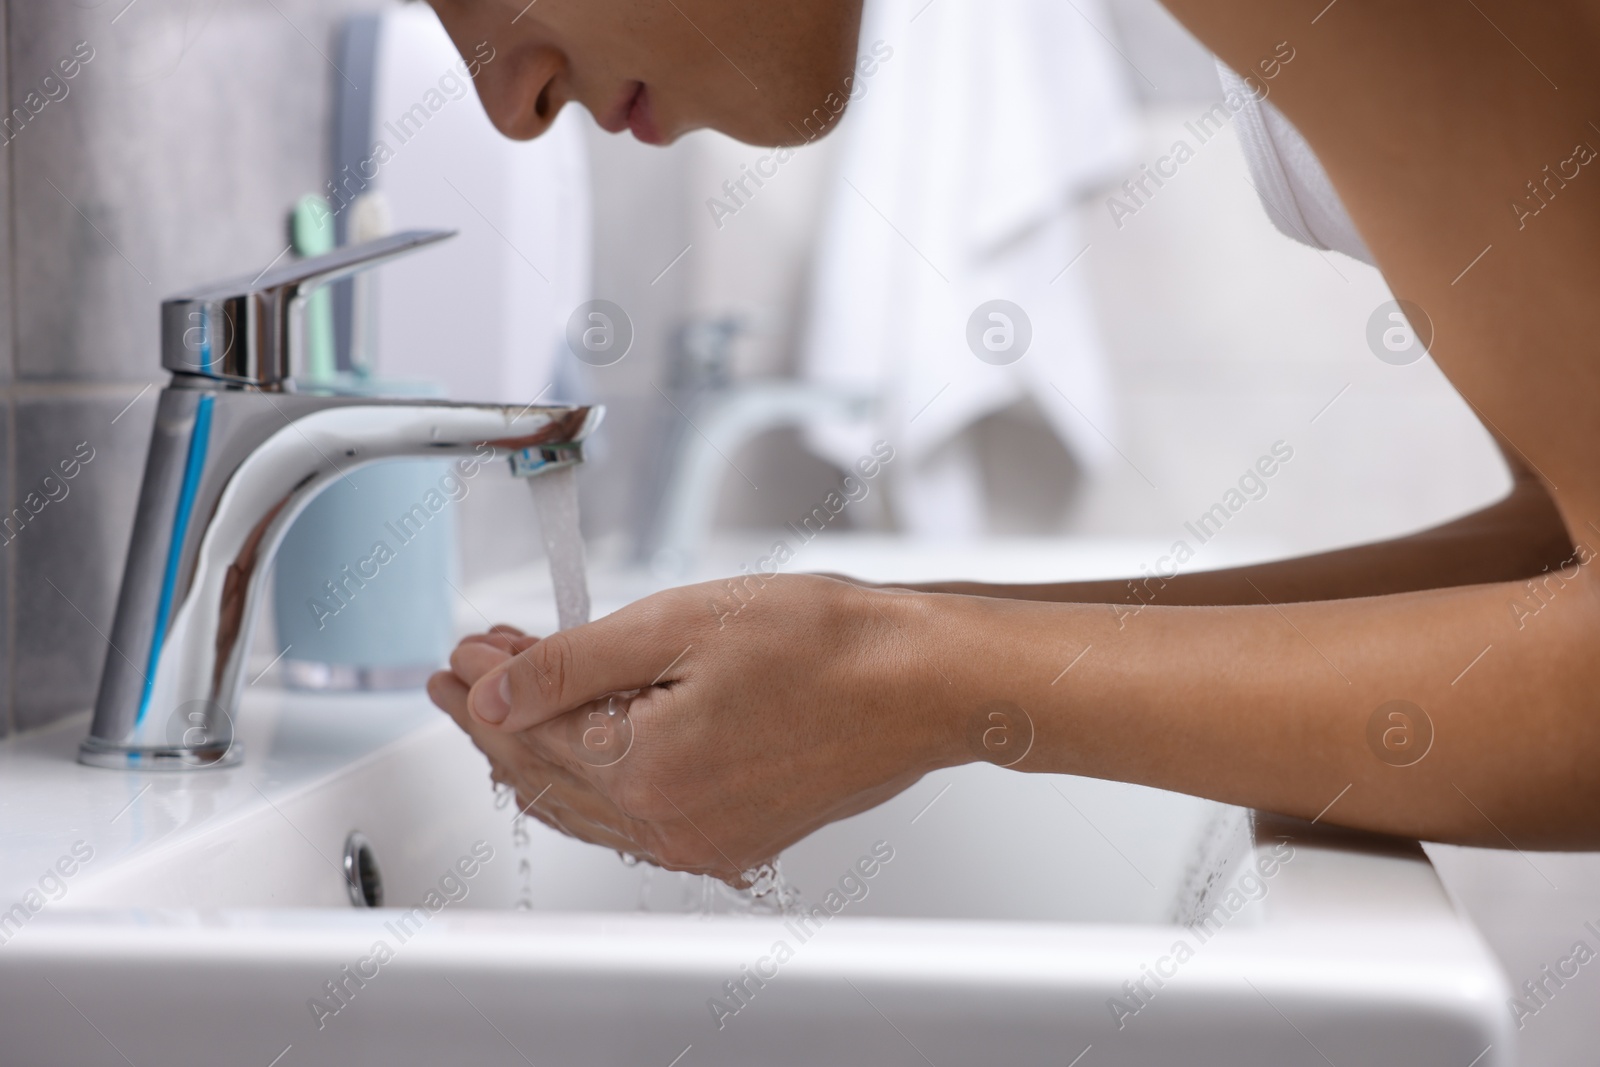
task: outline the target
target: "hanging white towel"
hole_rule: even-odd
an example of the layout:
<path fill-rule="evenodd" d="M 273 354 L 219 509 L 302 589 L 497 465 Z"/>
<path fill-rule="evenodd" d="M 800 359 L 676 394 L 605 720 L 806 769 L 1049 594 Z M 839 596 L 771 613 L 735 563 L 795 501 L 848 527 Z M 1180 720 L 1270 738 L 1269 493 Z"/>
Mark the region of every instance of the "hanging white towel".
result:
<path fill-rule="evenodd" d="M 847 467 L 879 437 L 897 448 L 895 476 L 901 516 L 913 534 L 957 535 L 982 531 L 981 494 L 952 480 L 977 477 L 977 465 L 938 453 L 975 421 L 1030 396 L 1045 413 L 1063 444 L 1091 469 L 1107 456 L 1115 429 L 1111 389 L 1086 287 L 1085 247 L 1073 220 L 1072 203 L 1082 191 L 1122 171 L 1130 161 L 1138 136 L 1120 59 L 1100 31 L 1110 26 L 1097 0 L 1063 4 L 1055 0 L 867 0 L 861 50 L 880 56 L 875 73 L 857 80 L 857 98 L 842 123 L 839 170 L 819 244 L 801 372 L 813 382 L 882 396 L 882 416 L 871 426 L 813 425 L 808 442 L 823 455 Z M 1023 308 L 1033 333 L 1029 351 L 1014 364 L 999 366 L 980 361 L 968 345 L 968 323 L 980 304 L 1003 299 Z"/>

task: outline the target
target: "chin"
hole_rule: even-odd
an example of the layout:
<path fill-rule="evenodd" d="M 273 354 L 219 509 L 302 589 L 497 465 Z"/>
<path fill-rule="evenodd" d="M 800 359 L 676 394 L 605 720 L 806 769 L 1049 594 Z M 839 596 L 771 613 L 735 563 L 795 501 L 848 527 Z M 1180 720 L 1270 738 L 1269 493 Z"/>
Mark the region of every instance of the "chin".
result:
<path fill-rule="evenodd" d="M 770 104 L 743 114 L 726 116 L 714 125 L 719 131 L 744 143 L 768 147 L 796 147 L 822 139 L 835 129 L 848 109 L 857 75 L 852 62 L 845 62 L 836 77 L 786 93 L 776 107 Z"/>
<path fill-rule="evenodd" d="M 727 102 L 709 124 L 729 136 L 751 145 L 796 147 L 823 138 L 838 125 L 862 77 L 860 63 L 875 68 L 875 59 L 857 56 L 862 0 L 812 0 L 803 4 L 780 7 L 770 36 L 786 43 L 781 51 L 769 51 L 751 72 L 760 84 L 759 92 L 722 93 L 719 100 Z"/>
<path fill-rule="evenodd" d="M 791 118 L 767 115 L 714 124 L 713 129 L 745 144 L 758 147 L 798 147 L 818 141 L 832 132 L 844 112 L 840 112 L 824 125 L 819 119 L 812 119 L 807 126 L 800 123 L 804 116 L 798 114 Z"/>

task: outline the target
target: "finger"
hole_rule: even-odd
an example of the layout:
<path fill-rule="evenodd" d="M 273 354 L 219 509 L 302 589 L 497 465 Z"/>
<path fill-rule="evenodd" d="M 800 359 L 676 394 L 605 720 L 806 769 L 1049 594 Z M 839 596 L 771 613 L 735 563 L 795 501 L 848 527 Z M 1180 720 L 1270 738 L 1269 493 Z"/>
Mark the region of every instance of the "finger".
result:
<path fill-rule="evenodd" d="M 666 861 L 652 846 L 657 837 L 646 824 L 627 815 L 585 775 L 596 772 L 574 757 L 574 766 L 565 766 L 558 756 L 569 747 L 573 727 L 560 720 L 514 735 L 478 726 L 464 708 L 466 688 L 451 672 L 439 672 L 429 680 L 429 693 L 439 705 L 447 710 L 489 760 L 492 780 L 514 787 L 519 812 L 566 836 L 629 854 L 664 868 L 714 876 L 735 885 L 740 874 L 714 858 L 699 864 Z"/>
<path fill-rule="evenodd" d="M 633 822 L 576 770 L 548 757 L 564 750 L 565 732 L 553 731 L 540 743 L 529 733 L 509 735 L 479 727 L 465 711 L 467 688 L 452 672 L 441 671 L 429 678 L 428 691 L 434 702 L 451 714 L 490 761 L 491 779 L 516 788 L 519 811 L 572 838 L 652 859 L 645 846 L 628 832 Z"/>
<path fill-rule="evenodd" d="M 514 655 L 504 647 L 491 641 L 464 640 L 452 651 L 449 663 L 451 671 L 469 688 L 486 674 L 509 661 Z"/>
<path fill-rule="evenodd" d="M 439 671 L 429 677 L 427 684 L 427 693 L 434 704 L 446 712 L 489 760 L 492 780 L 503 784 L 514 785 L 514 778 L 506 769 L 506 764 L 484 749 L 472 735 L 473 722 L 467 708 L 467 686 L 451 671 Z"/>
<path fill-rule="evenodd" d="M 430 700 L 437 706 L 451 715 L 459 724 L 467 715 L 468 686 L 456 675 L 450 671 L 437 671 L 428 679 L 426 689 Z"/>
<path fill-rule="evenodd" d="M 642 824 L 624 814 L 604 792 L 584 777 L 583 773 L 547 760 L 528 743 L 528 734 L 515 736 L 527 746 L 519 756 L 515 757 L 520 811 L 534 815 L 563 832 L 590 842 L 638 854 L 644 853 Z M 503 739 L 503 734 L 488 739 L 490 744 Z"/>
<path fill-rule="evenodd" d="M 693 634 L 715 616 L 704 591 L 692 586 L 654 595 L 597 621 L 549 636 L 474 682 L 467 706 L 479 721 L 508 731 L 522 730 L 547 721 L 607 694 L 671 683 L 681 677 L 694 642 Z"/>
<path fill-rule="evenodd" d="M 536 636 L 531 636 L 509 627 L 498 625 L 486 632 L 470 634 L 461 640 L 464 644 L 468 642 L 487 645 L 505 650 L 509 654 L 515 655 L 541 640 Z"/>
<path fill-rule="evenodd" d="M 475 722 L 467 709 L 467 687 L 453 672 L 441 671 L 431 676 L 427 684 L 428 695 L 435 704 L 447 713 L 489 761 L 492 780 L 516 786 L 520 778 L 518 759 L 526 749 L 526 744 L 518 744 L 515 735 L 506 735 L 487 730 Z"/>
<path fill-rule="evenodd" d="M 465 685 L 450 672 L 440 672 L 430 679 L 429 689 L 436 702 L 447 711 L 491 763 L 492 772 L 526 792 L 534 781 L 533 797 L 524 797 L 522 803 L 538 798 L 574 812 L 585 819 L 620 833 L 631 821 L 588 777 L 594 771 L 572 751 L 573 724 L 553 723 L 545 730 L 508 733 L 478 724 L 465 710 Z"/>
<path fill-rule="evenodd" d="M 617 848 L 614 837 L 619 835 L 633 844 L 622 849 L 665 869 L 713 876 L 737 888 L 744 888 L 743 872 L 756 865 L 754 861 L 739 867 L 674 804 L 675 815 L 636 817 L 628 813 L 612 798 L 638 782 L 636 771 L 623 753 L 616 763 L 593 767 L 584 756 L 583 733 L 586 725 L 580 709 L 517 735 L 538 741 L 538 747 L 550 755 L 545 766 L 555 782 L 540 803 L 550 802 L 567 832 L 583 839 Z"/>
<path fill-rule="evenodd" d="M 626 853 L 660 866 L 666 866 L 650 847 L 651 836 L 644 825 L 619 814 L 604 798 L 587 785 L 557 771 L 554 777 L 530 797 L 518 797 L 522 811 L 566 836 Z"/>

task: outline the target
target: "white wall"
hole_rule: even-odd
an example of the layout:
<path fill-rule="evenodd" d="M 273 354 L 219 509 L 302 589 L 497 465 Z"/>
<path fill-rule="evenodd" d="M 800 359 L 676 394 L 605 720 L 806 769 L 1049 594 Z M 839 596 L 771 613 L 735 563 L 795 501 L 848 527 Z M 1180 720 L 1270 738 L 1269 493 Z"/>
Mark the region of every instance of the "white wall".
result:
<path fill-rule="evenodd" d="M 1281 553 L 1304 552 L 1388 536 L 1462 514 L 1492 500 L 1509 484 L 1491 441 L 1430 360 L 1399 368 L 1377 360 L 1364 341 L 1368 316 L 1390 296 L 1378 272 L 1343 256 L 1300 247 L 1274 230 L 1257 200 L 1232 130 L 1215 137 L 1136 215 L 1115 226 L 1101 194 L 1078 207 L 1089 251 L 1073 270 L 1089 274 L 1111 356 L 1121 412 L 1116 444 L 1130 462 L 1112 464 L 1083 484 L 1052 528 L 1057 534 L 1165 538 L 1210 504 L 1274 441 L 1287 441 L 1297 452 L 1268 495 L 1227 532 Z M 621 243 L 596 249 L 599 276 L 655 294 L 645 278 L 686 247 L 690 250 L 667 277 L 679 299 L 653 302 L 634 314 L 660 358 L 690 315 L 742 317 L 756 332 L 740 346 L 739 373 L 754 378 L 790 372 L 795 334 L 828 159 L 826 143 L 805 151 L 741 213 L 716 229 L 703 203 L 752 151 L 715 134 L 699 134 L 672 148 L 654 171 L 667 166 L 682 189 L 670 218 L 642 217 L 618 232 Z M 776 526 L 815 498 L 815 465 L 790 435 L 757 443 L 733 461 L 762 487 L 758 497 L 731 471 L 723 484 L 723 518 L 741 526 Z M 1150 107 L 1144 119 L 1145 161 L 1164 153 L 1205 105 L 1190 101 Z M 1066 457 L 1056 449 L 1020 447 L 1011 465 L 1018 495 L 1061 478 Z M 664 408 L 637 365 L 599 388 Z M 653 246 L 654 259 L 638 255 L 640 245 Z"/>
<path fill-rule="evenodd" d="M 1377 271 L 1340 254 L 1315 251 L 1278 234 L 1259 203 L 1231 128 L 1205 144 L 1137 213 L 1114 224 L 1104 196 L 1086 201 L 1081 209 L 1090 250 L 1079 264 L 1093 279 L 1101 322 L 1111 348 L 1123 419 L 1121 449 L 1157 489 L 1125 463 L 1088 487 L 1068 529 L 1083 533 L 1159 535 L 1209 506 L 1255 458 L 1281 438 L 1295 448 L 1295 457 L 1274 480 L 1268 497 L 1241 514 L 1239 532 L 1293 554 L 1386 537 L 1475 509 L 1501 493 L 1509 484 L 1492 442 L 1430 359 L 1399 368 L 1376 359 L 1364 340 L 1368 317 L 1391 296 Z M 1206 109 L 1194 101 L 1156 106 L 1146 111 L 1143 162 L 1152 162 L 1180 138 L 1196 143 L 1183 125 Z"/>

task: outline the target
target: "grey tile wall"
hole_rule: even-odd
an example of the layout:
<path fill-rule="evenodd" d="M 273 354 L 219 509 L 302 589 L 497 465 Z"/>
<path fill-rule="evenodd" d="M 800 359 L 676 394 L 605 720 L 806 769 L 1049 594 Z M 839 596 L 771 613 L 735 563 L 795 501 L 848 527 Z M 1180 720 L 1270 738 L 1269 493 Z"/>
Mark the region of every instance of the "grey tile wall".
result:
<path fill-rule="evenodd" d="M 20 385 L 13 390 L 13 496 L 41 508 L 4 548 L 13 559 L 13 720 L 18 730 L 42 725 L 91 705 L 103 664 L 155 407 L 156 388 L 129 385 L 72 383 L 64 385 Z"/>
<path fill-rule="evenodd" d="M 82 442 L 96 457 L 8 543 L 0 546 L 0 732 L 34 728 L 90 706 L 104 657 L 154 405 L 155 388 L 163 379 L 158 356 L 158 301 L 176 289 L 261 268 L 285 250 L 285 213 L 300 195 L 321 188 L 329 165 L 337 25 L 348 15 L 381 7 L 382 0 L 94 0 L 72 3 L 7 0 L 0 35 L 0 94 L 29 112 L 0 157 L 0 392 L 0 501 L 8 513 Z M 61 60 L 78 60 L 75 78 L 60 79 Z"/>
<path fill-rule="evenodd" d="M 0 389 L 11 383 L 14 367 L 14 339 L 13 274 L 10 252 L 12 245 L 11 177 L 13 148 L 10 134 L 0 127 L 0 181 Z M 0 16 L 0 116 L 9 116 L 11 107 L 9 90 L 10 68 L 9 42 L 6 19 Z M 0 470 L 5 467 L 5 458 L 9 456 L 6 437 L 0 436 Z M 0 680 L 4 679 L 5 663 L 0 661 Z M 9 494 L 0 500 L 10 500 Z"/>
<path fill-rule="evenodd" d="M 10 193 L 11 151 L 9 135 L 0 133 L 7 143 L 0 147 L 0 391 L 11 383 L 14 364 L 14 327 L 11 249 L 11 229 L 12 203 Z M 11 579 L 14 567 L 11 553 L 0 554 L 0 737 L 12 732 L 11 621 Z M 12 437 L 9 390 L 0 399 L 0 418 L 5 424 L 0 430 L 0 506 L 8 507 L 13 499 L 10 481 L 10 465 Z M 9 115 L 10 54 L 6 18 L 0 18 L 0 115 Z"/>
<path fill-rule="evenodd" d="M 11 667 L 13 659 L 13 606 L 12 601 L 13 577 L 18 568 L 14 543 L 0 544 L 0 705 L 0 737 L 14 730 L 12 699 L 13 679 Z M 13 410 L 9 392 L 0 406 L 0 501 L 5 501 L 8 510 L 14 498 L 10 459 L 13 453 L 14 432 Z M 0 539 L 9 537 L 0 526 Z M 9 317 L 2 321 L 9 327 Z"/>

